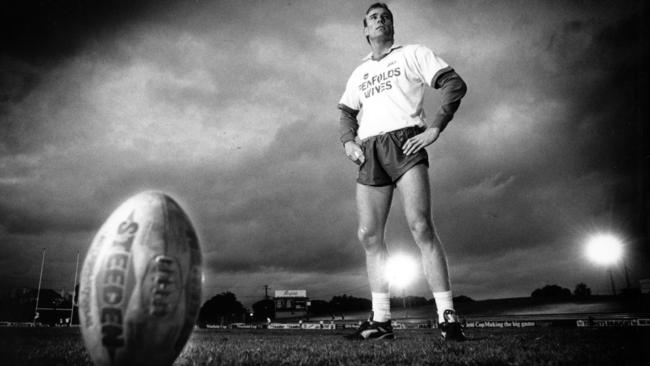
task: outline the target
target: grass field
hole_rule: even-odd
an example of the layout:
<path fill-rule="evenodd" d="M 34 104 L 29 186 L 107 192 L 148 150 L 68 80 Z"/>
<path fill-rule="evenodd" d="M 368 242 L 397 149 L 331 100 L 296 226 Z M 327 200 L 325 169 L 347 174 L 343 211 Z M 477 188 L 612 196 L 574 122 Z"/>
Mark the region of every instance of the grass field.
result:
<path fill-rule="evenodd" d="M 597 328 L 549 327 L 541 328 L 467 329 L 466 334 L 473 339 L 462 343 L 446 343 L 441 341 L 437 330 L 397 330 L 397 339 L 391 341 L 349 341 L 342 338 L 343 330 L 196 330 L 174 365 L 617 365 L 650 365 L 650 328 Z M 78 328 L 0 328 L 0 365 L 92 365 L 84 348 Z"/>

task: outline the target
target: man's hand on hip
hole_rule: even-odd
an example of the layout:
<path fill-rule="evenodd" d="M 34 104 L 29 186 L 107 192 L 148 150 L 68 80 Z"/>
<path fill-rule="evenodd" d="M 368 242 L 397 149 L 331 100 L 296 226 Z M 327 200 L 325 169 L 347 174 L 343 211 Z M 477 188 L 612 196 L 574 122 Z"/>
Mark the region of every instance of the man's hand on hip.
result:
<path fill-rule="evenodd" d="M 408 139 L 404 144 L 402 148 L 404 153 L 407 155 L 410 155 L 416 153 L 420 150 L 431 144 L 437 140 L 440 134 L 440 129 L 436 127 L 426 129 L 424 132 L 419 134 Z"/>
<path fill-rule="evenodd" d="M 359 165 L 363 164 L 365 161 L 365 157 L 361 146 L 354 141 L 349 141 L 344 144 L 345 152 L 346 156 L 355 163 Z"/>

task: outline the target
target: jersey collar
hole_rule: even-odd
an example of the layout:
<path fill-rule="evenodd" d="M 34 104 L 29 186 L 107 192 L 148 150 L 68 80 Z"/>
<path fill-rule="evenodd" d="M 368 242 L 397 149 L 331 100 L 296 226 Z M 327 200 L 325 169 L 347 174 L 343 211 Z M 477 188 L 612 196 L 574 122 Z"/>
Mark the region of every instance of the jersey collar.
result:
<path fill-rule="evenodd" d="M 389 50 L 382 58 L 382 59 L 386 57 L 388 55 L 393 52 L 393 50 L 403 47 L 399 44 L 393 44 Z M 367 55 L 367 56 L 363 58 L 363 62 L 364 61 L 372 60 L 372 52 Z"/>

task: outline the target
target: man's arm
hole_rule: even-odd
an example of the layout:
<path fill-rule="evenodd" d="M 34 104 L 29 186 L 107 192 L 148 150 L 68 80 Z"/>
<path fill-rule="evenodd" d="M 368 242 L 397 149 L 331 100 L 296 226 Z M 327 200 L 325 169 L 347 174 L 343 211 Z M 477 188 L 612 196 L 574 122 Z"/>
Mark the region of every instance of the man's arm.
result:
<path fill-rule="evenodd" d="M 359 111 L 350 108 L 343 104 L 339 104 L 338 108 L 341 110 L 340 121 L 340 141 L 342 142 L 345 149 L 345 153 L 348 158 L 358 164 L 364 163 L 365 158 L 362 150 L 355 140 L 357 135 L 358 123 L 356 116 L 358 115 Z"/>
<path fill-rule="evenodd" d="M 467 92 L 467 87 L 465 83 L 459 75 L 454 71 L 452 70 L 439 76 L 433 83 L 433 87 L 440 90 L 442 98 L 441 106 L 437 112 L 433 120 L 428 127 L 437 127 L 441 133 L 453 118 L 454 114 L 460 106 L 460 102 Z"/>
<path fill-rule="evenodd" d="M 441 91 L 442 101 L 440 107 L 432 121 L 427 123 L 427 128 L 424 132 L 409 139 L 403 146 L 403 150 L 406 155 L 410 155 L 431 144 L 436 141 L 440 134 L 452 119 L 455 113 L 460 106 L 460 102 L 466 93 L 467 87 L 465 83 L 462 79 L 455 71 L 451 70 L 437 77 L 433 84 L 434 88 L 439 88 Z"/>
<path fill-rule="evenodd" d="M 356 117 L 358 115 L 359 111 L 353 109 L 343 104 L 339 104 L 338 107 L 341 112 L 340 117 L 340 124 L 339 128 L 340 134 L 340 140 L 344 145 L 347 141 L 351 141 L 355 140 L 357 134 L 358 124 Z"/>

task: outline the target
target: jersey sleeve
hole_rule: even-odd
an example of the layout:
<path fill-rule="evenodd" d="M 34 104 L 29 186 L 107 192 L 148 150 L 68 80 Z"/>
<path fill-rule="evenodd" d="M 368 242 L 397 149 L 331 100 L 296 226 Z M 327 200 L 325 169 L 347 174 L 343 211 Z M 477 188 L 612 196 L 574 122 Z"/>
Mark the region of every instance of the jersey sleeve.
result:
<path fill-rule="evenodd" d="M 420 45 L 415 45 L 411 56 L 413 58 L 409 64 L 411 65 L 413 73 L 420 79 L 422 83 L 435 88 L 437 87 L 436 81 L 440 75 L 452 70 L 452 68 L 441 58 L 428 48 Z"/>
<path fill-rule="evenodd" d="M 355 81 L 356 80 L 355 76 L 357 71 L 355 70 L 350 77 L 347 82 L 345 90 L 339 102 L 339 105 L 343 105 L 347 107 L 352 110 L 359 111 L 361 108 L 361 103 L 357 85 Z"/>

